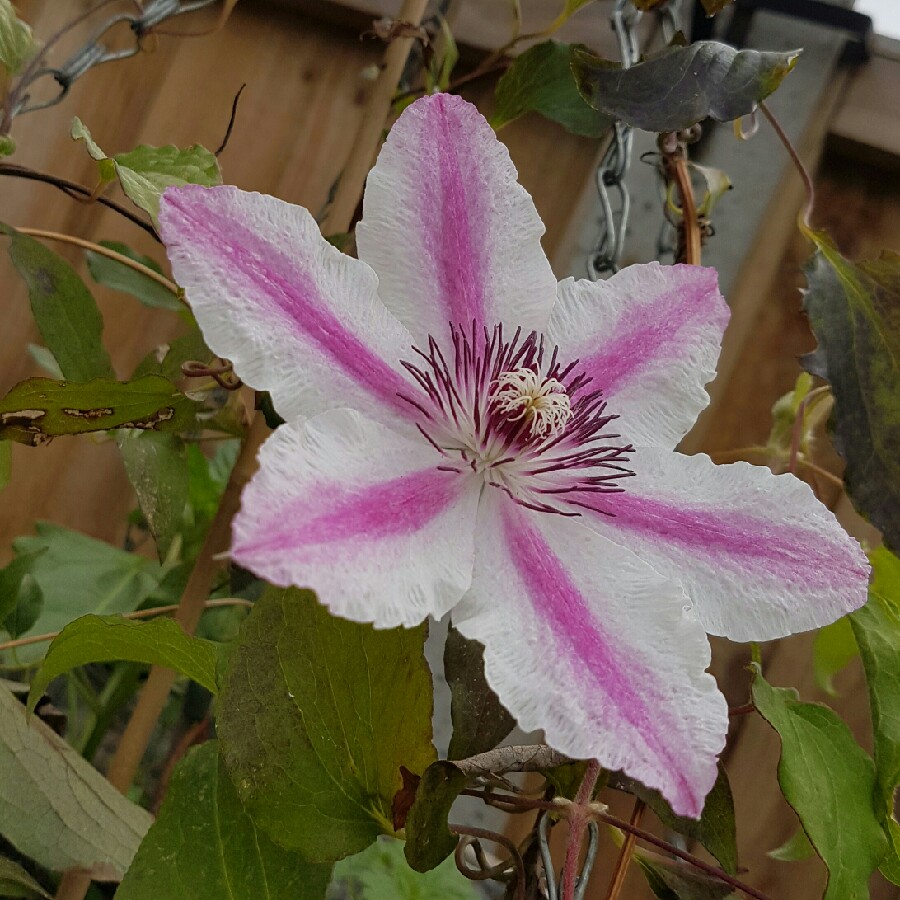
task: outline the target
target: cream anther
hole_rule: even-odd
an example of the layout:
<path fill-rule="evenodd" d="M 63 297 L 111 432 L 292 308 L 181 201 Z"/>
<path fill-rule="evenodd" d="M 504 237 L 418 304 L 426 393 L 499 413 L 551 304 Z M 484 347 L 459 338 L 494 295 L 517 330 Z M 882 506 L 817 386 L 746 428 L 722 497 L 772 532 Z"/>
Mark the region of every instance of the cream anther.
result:
<path fill-rule="evenodd" d="M 502 373 L 494 383 L 495 389 L 490 401 L 498 413 L 511 421 L 526 420 L 529 424 L 529 433 L 531 437 L 543 439 L 554 437 L 561 433 L 572 417 L 571 401 L 565 388 L 556 378 L 543 378 L 531 368 L 522 368 Z"/>

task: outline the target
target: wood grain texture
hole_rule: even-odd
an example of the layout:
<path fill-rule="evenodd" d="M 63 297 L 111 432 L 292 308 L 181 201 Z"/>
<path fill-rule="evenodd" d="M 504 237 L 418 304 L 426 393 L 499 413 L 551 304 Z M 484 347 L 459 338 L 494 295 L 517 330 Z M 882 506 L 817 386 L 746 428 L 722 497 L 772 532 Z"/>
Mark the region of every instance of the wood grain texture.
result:
<path fill-rule="evenodd" d="M 511 0 L 463 0 L 454 21 L 454 36 L 458 43 L 472 50 L 491 50 L 505 45 L 513 33 L 514 21 Z M 398 0 L 266 0 L 285 8 L 294 9 L 318 19 L 360 28 L 377 18 L 397 16 Z M 582 7 L 554 35 L 563 41 L 584 43 L 599 51 L 607 52 L 615 59 L 617 44 L 609 24 L 613 3 L 609 0 L 601 0 Z M 546 28 L 563 9 L 564 0 L 520 0 L 522 34 L 534 34 Z M 432 0 L 428 12 L 432 15 L 439 5 Z"/>

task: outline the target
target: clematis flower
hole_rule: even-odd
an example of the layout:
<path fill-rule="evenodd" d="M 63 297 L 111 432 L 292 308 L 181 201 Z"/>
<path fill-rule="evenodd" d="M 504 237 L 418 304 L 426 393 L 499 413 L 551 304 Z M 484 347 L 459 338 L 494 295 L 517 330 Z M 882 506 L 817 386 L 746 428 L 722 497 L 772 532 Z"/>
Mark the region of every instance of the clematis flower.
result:
<path fill-rule="evenodd" d="M 160 222 L 172 265 L 210 346 L 252 387 L 269 392 L 285 423 L 267 440 L 233 526 L 232 558 L 275 585 L 310 586 L 333 613 L 380 627 L 408 626 L 450 612 L 461 633 L 484 644 L 487 679 L 524 729 L 543 729 L 550 745 L 575 757 L 595 758 L 662 791 L 677 813 L 697 817 L 712 783 L 727 727 L 727 706 L 710 673 L 707 631 L 740 640 L 766 640 L 828 623 L 865 603 L 868 566 L 861 550 L 800 480 L 743 463 L 716 467 L 706 455 L 685 456 L 673 451 L 704 406 L 728 315 L 713 269 L 633 265 L 606 282 L 556 281 L 541 247 L 542 223 L 502 144 L 475 108 L 454 95 L 434 95 L 415 102 L 395 123 L 367 182 L 356 260 L 327 244 L 308 210 L 231 187 L 168 189 L 161 203 Z"/>

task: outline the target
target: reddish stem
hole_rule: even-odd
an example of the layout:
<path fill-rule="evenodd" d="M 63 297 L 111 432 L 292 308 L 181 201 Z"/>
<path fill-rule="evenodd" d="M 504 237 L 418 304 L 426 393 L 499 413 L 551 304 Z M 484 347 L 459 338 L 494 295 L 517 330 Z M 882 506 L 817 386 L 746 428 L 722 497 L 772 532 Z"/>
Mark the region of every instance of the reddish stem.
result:
<path fill-rule="evenodd" d="M 811 229 L 811 217 L 815 201 L 815 191 L 812 178 L 802 159 L 778 120 L 764 102 L 760 102 L 759 107 L 771 125 L 786 150 L 803 182 L 806 198 L 806 204 L 802 216 L 802 220 L 807 229 Z"/>
<path fill-rule="evenodd" d="M 588 807 L 592 799 L 601 768 L 598 760 L 590 760 L 569 815 L 569 829 L 562 881 L 562 900 L 574 900 L 578 876 L 581 850 L 587 828 L 593 816 L 592 812 Z"/>

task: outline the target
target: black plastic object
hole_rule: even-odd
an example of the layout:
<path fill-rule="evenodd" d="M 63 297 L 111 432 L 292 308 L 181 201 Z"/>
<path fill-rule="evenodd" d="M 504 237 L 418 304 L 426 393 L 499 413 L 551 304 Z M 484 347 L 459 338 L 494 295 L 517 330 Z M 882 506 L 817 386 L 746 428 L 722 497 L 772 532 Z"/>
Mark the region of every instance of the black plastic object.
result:
<path fill-rule="evenodd" d="M 848 37 L 842 56 L 842 62 L 864 62 L 870 58 L 874 27 L 870 16 L 821 0 L 734 0 L 733 13 L 725 37 L 726 42 L 738 47 L 744 47 L 754 13 L 760 9 L 832 27 L 846 33 Z M 692 19 L 691 41 L 705 40 L 713 37 L 715 19 L 707 16 L 700 0 L 695 0 Z"/>

